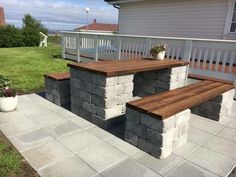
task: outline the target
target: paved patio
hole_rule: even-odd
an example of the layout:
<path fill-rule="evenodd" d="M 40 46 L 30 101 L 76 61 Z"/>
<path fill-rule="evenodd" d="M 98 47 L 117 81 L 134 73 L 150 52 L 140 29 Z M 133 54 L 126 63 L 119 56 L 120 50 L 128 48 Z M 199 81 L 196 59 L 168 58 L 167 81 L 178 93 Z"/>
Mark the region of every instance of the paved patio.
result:
<path fill-rule="evenodd" d="M 156 177 L 164 176 L 171 177 L 208 177 L 227 176 L 236 165 L 236 104 L 234 101 L 233 112 L 230 118 L 218 123 L 192 114 L 191 118 L 188 143 L 166 159 L 164 160 L 158 160 L 122 140 L 64 109 L 55 105 L 35 94 L 19 96 L 19 105 L 16 111 L 9 113 L 0 113 L 0 129 L 9 139 L 30 164 L 35 168 L 41 176 L 50 177 L 54 177 L 58 176 L 65 177 Z"/>

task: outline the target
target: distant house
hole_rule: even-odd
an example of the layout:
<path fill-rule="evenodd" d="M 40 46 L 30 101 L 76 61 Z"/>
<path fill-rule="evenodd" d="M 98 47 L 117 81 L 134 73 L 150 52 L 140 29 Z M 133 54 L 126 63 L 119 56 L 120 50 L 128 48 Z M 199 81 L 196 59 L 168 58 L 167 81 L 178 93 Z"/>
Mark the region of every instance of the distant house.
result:
<path fill-rule="evenodd" d="M 114 33 L 118 32 L 118 24 L 111 24 L 101 23 L 97 23 L 96 19 L 94 19 L 93 23 L 85 26 L 80 27 L 75 29 L 74 31 L 88 32 L 103 33 Z"/>
<path fill-rule="evenodd" d="M 5 24 L 5 18 L 4 11 L 3 7 L 0 7 L 0 26 L 4 26 Z"/>
<path fill-rule="evenodd" d="M 166 36 L 173 37 L 198 38 L 221 39 L 236 39 L 236 0 L 128 0 L 104 0 L 119 9 L 119 34 L 140 35 Z"/>

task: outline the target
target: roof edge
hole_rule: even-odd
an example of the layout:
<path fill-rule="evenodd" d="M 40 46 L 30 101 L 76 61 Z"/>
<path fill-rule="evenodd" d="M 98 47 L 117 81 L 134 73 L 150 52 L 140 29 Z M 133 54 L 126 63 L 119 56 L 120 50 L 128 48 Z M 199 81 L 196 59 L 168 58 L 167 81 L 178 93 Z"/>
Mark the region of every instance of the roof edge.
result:
<path fill-rule="evenodd" d="M 133 2 L 146 1 L 144 0 L 103 0 L 109 4 L 113 5 L 117 5 L 123 3 L 129 3 Z"/>

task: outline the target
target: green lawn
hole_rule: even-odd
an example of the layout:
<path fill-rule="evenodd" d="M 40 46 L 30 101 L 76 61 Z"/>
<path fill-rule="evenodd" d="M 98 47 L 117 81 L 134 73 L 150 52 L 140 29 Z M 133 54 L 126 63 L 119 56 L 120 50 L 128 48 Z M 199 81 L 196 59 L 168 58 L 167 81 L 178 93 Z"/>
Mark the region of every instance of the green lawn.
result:
<path fill-rule="evenodd" d="M 14 88 L 21 93 L 28 93 L 38 91 L 44 87 L 44 79 L 43 74 L 48 73 L 53 73 L 69 71 L 67 65 L 68 61 L 63 60 L 60 58 L 61 50 L 59 45 L 51 45 L 43 48 L 35 47 L 9 48 L 0 48 L 0 75 L 4 75 L 13 81 L 12 86 Z"/>

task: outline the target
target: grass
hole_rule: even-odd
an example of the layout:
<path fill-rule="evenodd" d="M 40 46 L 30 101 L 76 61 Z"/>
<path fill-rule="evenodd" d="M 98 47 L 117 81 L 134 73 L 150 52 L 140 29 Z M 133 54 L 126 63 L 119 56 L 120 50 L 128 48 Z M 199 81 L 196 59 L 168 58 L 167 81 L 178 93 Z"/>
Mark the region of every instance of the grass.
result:
<path fill-rule="evenodd" d="M 0 130 L 0 177 L 39 177 L 39 175 L 37 173 L 17 151 L 13 146 L 7 139 Z"/>
<path fill-rule="evenodd" d="M 21 157 L 18 153 L 11 149 L 10 148 L 8 145 L 4 144 L 0 144 L 0 176 L 5 177 L 7 177 L 11 175 L 12 174 L 16 174 L 20 172 L 21 162 Z"/>
<path fill-rule="evenodd" d="M 65 72 L 69 70 L 67 66 L 68 61 L 63 60 L 60 58 L 61 54 L 61 49 L 59 45 L 50 45 L 47 47 L 40 48 L 38 47 L 32 47 L 10 48 L 0 48 L 0 74 L 5 76 L 12 80 L 12 85 L 11 87 L 15 88 L 18 92 L 23 93 L 29 93 L 41 90 L 44 86 L 44 79 L 43 75 L 49 73 Z"/>

